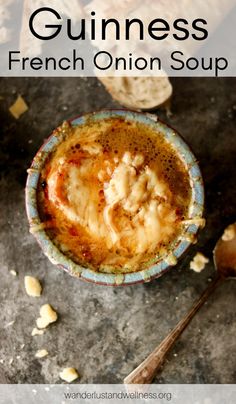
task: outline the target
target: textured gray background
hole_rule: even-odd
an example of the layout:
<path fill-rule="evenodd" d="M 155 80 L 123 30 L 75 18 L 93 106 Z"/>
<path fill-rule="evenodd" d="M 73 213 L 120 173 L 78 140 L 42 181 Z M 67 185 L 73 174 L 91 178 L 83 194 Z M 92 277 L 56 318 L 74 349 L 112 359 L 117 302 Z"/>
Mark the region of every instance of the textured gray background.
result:
<path fill-rule="evenodd" d="M 236 162 L 236 94 L 235 90 L 236 79 L 173 79 L 174 95 L 172 108 L 173 114 L 169 119 L 163 111 L 157 111 L 160 117 L 180 131 L 192 147 L 199 160 L 206 186 L 206 208 L 207 226 L 201 233 L 198 244 L 192 248 L 182 262 L 161 278 L 148 284 L 121 288 L 109 288 L 84 283 L 70 277 L 53 266 L 44 256 L 34 239 L 29 233 L 24 206 L 24 188 L 26 177 L 26 170 L 39 146 L 55 127 L 65 119 L 87 111 L 103 108 L 118 107 L 95 79 L 26 79 L 1 79 L 0 94 L 1 150 L 0 154 L 1 176 L 0 209 L 0 295 L 0 379 L 15 383 L 50 383 L 59 382 L 59 370 L 65 366 L 75 366 L 81 374 L 81 383 L 116 383 L 121 381 L 162 339 L 190 307 L 206 286 L 214 274 L 212 261 L 200 275 L 189 270 L 189 261 L 198 249 L 211 258 L 213 246 L 225 226 L 236 219 L 235 212 L 236 188 L 235 184 Z M 235 338 L 236 333 L 235 306 L 236 281 L 229 281 L 219 288 L 191 323 L 167 358 L 163 369 L 154 380 L 159 383 L 236 383 L 236 361 Z M 31 331 L 35 324 L 40 305 L 47 302 L 51 303 L 60 315 L 59 321 L 49 327 L 43 336 L 31 337 Z M 44 287 L 42 298 L 30 298 L 25 293 L 23 283 L 25 274 L 33 274 L 41 280 Z M 19 92 L 29 104 L 29 111 L 17 122 L 7 111 Z M 48 357 L 39 360 L 34 357 L 36 350 L 46 348 L 49 353 Z M 16 278 L 9 273 L 12 268 L 19 273 Z M 14 324 L 7 326 L 14 319 Z"/>

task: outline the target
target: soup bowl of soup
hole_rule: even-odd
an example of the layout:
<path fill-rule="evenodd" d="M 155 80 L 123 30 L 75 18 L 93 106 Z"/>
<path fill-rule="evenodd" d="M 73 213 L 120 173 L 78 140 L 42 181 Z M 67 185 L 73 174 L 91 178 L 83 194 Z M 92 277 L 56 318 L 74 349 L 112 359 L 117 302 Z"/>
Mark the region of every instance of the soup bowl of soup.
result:
<path fill-rule="evenodd" d="M 98 284 L 115 286 L 146 282 L 158 277 L 177 263 L 179 259 L 191 244 L 195 242 L 199 228 L 204 226 L 203 212 L 204 200 L 204 191 L 201 173 L 196 159 L 184 140 L 172 128 L 160 121 L 156 116 L 125 110 L 106 110 L 83 115 L 65 122 L 54 131 L 37 153 L 28 172 L 26 188 L 26 207 L 31 233 L 35 236 L 43 251 L 50 261 L 74 276 Z"/>

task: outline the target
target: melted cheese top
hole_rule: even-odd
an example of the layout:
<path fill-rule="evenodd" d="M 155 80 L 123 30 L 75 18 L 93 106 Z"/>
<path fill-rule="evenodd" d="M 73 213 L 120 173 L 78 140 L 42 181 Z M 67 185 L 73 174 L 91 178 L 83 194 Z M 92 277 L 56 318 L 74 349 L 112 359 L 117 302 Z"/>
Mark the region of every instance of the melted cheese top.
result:
<path fill-rule="evenodd" d="M 107 151 L 97 140 L 96 136 L 79 138 L 79 148 L 71 154 L 64 151 L 56 154 L 47 168 L 47 200 L 43 200 L 49 209 L 49 213 L 54 215 L 54 226 L 60 229 L 66 227 L 57 238 L 57 243 L 64 244 L 64 250 L 72 250 L 74 256 L 83 261 L 89 260 L 93 268 L 109 272 L 125 266 L 127 271 L 137 270 L 145 255 L 149 257 L 156 253 L 158 244 L 169 241 L 176 231 L 178 219 L 172 193 L 167 183 L 158 172 L 158 164 L 151 166 L 147 165 L 145 153 L 124 150 L 116 155 Z M 95 261 L 93 256 L 97 256 Z"/>
<path fill-rule="evenodd" d="M 125 152 L 121 160 L 117 159 L 111 163 L 108 159 L 104 161 L 103 167 L 97 172 L 97 186 L 92 187 L 90 175 L 93 171 L 95 151 L 99 151 L 94 144 L 92 149 L 84 148 L 87 153 L 81 165 L 75 165 L 62 158 L 56 168 L 51 171 L 48 177 L 48 192 L 49 200 L 57 206 L 63 213 L 66 219 L 74 223 L 78 223 L 94 238 L 102 238 L 108 249 L 120 249 L 137 254 L 141 254 L 153 251 L 158 243 L 171 234 L 176 217 L 175 212 L 170 206 L 171 196 L 170 191 L 165 183 L 159 180 L 157 174 L 147 166 L 144 165 L 144 157 L 140 154 L 132 156 L 129 152 Z M 99 193 L 104 194 L 105 202 L 103 209 L 99 209 Z M 118 209 L 120 213 L 118 221 L 116 217 Z M 63 177 L 66 172 L 66 181 Z"/>

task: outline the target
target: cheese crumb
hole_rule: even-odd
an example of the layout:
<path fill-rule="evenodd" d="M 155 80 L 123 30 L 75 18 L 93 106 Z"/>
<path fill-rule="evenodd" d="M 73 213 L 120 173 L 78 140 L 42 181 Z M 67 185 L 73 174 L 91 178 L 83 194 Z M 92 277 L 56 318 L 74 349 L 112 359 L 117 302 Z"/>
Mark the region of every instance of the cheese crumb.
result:
<path fill-rule="evenodd" d="M 17 272 L 14 270 L 10 270 L 10 274 L 14 276 L 17 276 Z"/>
<path fill-rule="evenodd" d="M 57 314 L 49 304 L 44 304 L 40 309 L 40 317 L 36 320 L 37 326 L 39 329 L 46 328 L 49 324 L 54 322 L 57 320 L 58 316 Z"/>
<path fill-rule="evenodd" d="M 44 334 L 44 330 L 43 329 L 39 330 L 39 329 L 35 327 L 36 328 L 33 328 L 31 335 L 34 336 L 39 335 L 43 335 Z"/>
<path fill-rule="evenodd" d="M 79 378 L 79 375 L 76 369 L 72 368 L 65 368 L 59 375 L 61 379 L 69 383 L 70 383 Z"/>
<path fill-rule="evenodd" d="M 42 350 L 38 350 L 35 355 L 36 358 L 42 358 L 48 355 L 48 351 L 45 349 L 40 349 Z"/>
<path fill-rule="evenodd" d="M 41 285 L 38 279 L 35 278 L 31 276 L 25 276 L 24 281 L 26 292 L 29 296 L 35 297 L 39 297 L 41 295 L 42 289 Z"/>
<path fill-rule="evenodd" d="M 15 119 L 19 119 L 23 113 L 24 114 L 28 109 L 28 107 L 23 98 L 19 95 L 17 99 L 14 103 L 9 109 L 10 113 L 14 116 Z"/>
<path fill-rule="evenodd" d="M 235 224 L 231 224 L 233 225 L 229 225 L 225 230 L 222 236 L 222 240 L 225 241 L 229 241 L 233 240 L 236 236 L 236 228 Z"/>
<path fill-rule="evenodd" d="M 201 253 L 199 251 L 194 257 L 192 261 L 190 263 L 190 269 L 194 270 L 194 271 L 199 273 L 200 272 L 205 268 L 205 266 L 209 261 L 210 260 Z"/>

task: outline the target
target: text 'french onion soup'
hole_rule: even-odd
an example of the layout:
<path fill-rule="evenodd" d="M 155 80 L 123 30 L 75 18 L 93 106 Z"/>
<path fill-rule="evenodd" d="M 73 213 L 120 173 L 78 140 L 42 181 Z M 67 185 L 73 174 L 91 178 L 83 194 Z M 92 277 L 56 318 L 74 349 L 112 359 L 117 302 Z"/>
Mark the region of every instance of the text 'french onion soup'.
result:
<path fill-rule="evenodd" d="M 63 140 L 48 156 L 41 173 L 38 185 L 38 210 L 46 232 L 57 248 L 76 263 L 93 270 L 108 273 L 119 273 L 134 272 L 145 269 L 161 257 L 165 255 L 171 244 L 183 231 L 183 227 L 188 218 L 192 194 L 187 168 L 172 146 L 157 129 L 140 122 L 118 117 L 110 117 L 96 121 L 87 119 L 83 125 L 72 126 L 67 121 L 53 133 L 63 135 Z"/>

